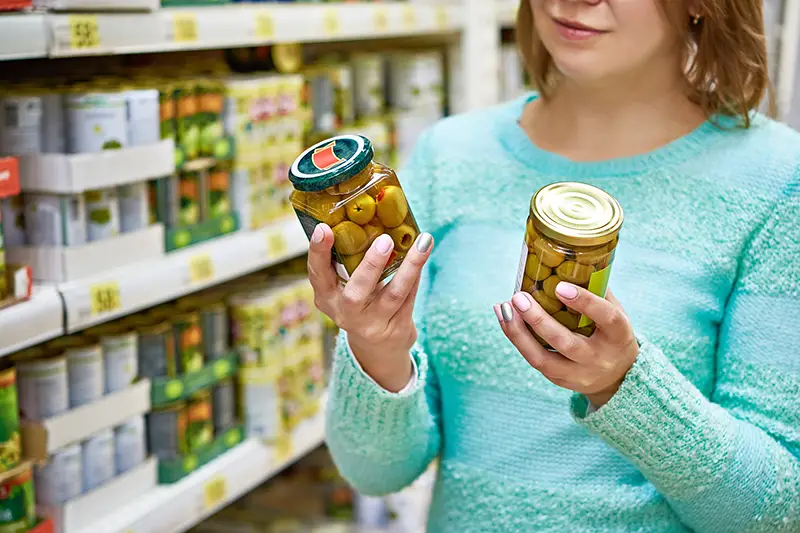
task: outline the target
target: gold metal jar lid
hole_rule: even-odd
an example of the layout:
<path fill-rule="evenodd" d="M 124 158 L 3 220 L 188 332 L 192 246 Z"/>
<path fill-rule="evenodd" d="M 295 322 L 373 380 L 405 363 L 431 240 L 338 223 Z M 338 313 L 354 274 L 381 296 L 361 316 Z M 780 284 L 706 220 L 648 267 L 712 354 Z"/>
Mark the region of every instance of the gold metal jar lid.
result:
<path fill-rule="evenodd" d="M 559 182 L 545 186 L 536 193 L 531 201 L 530 210 L 534 226 L 543 235 L 569 245 L 580 246 L 598 246 L 613 240 L 621 228 L 623 221 L 623 210 L 617 200 L 603 190 L 587 184 L 572 182 Z"/>

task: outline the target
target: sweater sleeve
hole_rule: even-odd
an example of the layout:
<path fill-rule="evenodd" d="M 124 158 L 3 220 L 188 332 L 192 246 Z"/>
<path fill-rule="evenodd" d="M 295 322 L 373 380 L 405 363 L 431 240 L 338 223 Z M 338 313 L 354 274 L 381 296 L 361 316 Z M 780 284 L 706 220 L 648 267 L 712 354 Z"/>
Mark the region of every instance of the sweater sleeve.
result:
<path fill-rule="evenodd" d="M 664 496 L 683 522 L 698 533 L 771 533 L 800 531 L 800 330 L 795 320 L 800 316 L 800 188 L 794 187 L 785 192 L 765 224 L 759 229 L 748 244 L 721 328 L 717 354 L 715 387 L 711 400 L 702 395 L 674 366 L 658 347 L 642 339 L 639 357 L 616 395 L 596 412 L 586 416 L 586 397 L 573 395 L 572 410 L 577 420 L 629 458 Z"/>
<path fill-rule="evenodd" d="M 339 337 L 333 363 L 326 419 L 326 440 L 334 461 L 344 478 L 363 494 L 376 496 L 396 492 L 406 487 L 422 474 L 440 451 L 440 426 L 439 388 L 437 379 L 426 352 L 424 309 L 430 282 L 432 256 L 423 272 L 414 312 L 418 331 L 418 341 L 411 351 L 417 370 L 414 383 L 399 393 L 391 393 L 379 386 L 360 369 L 349 352 L 344 332 Z M 400 175 L 401 182 L 421 231 L 431 232 L 436 240 L 438 235 L 432 197 L 431 162 L 427 156 L 429 136 L 426 132 L 420 139 Z"/>

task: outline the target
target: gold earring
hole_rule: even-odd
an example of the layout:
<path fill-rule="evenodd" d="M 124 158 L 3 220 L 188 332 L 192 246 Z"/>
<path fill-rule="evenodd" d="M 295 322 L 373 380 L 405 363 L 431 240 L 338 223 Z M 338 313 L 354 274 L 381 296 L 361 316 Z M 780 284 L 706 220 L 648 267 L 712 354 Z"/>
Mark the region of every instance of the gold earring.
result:
<path fill-rule="evenodd" d="M 694 15 L 694 16 L 692 21 L 694 25 L 698 25 L 700 23 L 701 17 L 699 14 Z"/>

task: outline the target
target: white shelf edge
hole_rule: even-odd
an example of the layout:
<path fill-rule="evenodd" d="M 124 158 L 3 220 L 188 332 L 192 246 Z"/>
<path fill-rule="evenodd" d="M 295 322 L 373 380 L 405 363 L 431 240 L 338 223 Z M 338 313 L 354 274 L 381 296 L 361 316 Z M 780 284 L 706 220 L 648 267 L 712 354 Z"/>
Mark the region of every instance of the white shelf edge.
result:
<path fill-rule="evenodd" d="M 0 310 L 0 357 L 16 352 L 57 337 L 64 333 L 63 320 L 63 307 L 61 298 L 54 285 L 34 285 L 32 297 L 27 301 Z"/>

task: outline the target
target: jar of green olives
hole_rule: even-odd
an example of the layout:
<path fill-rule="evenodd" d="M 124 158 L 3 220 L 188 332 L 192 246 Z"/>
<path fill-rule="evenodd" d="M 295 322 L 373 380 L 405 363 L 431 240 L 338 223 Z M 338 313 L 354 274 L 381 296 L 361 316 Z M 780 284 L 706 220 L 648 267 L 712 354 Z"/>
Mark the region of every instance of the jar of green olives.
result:
<path fill-rule="evenodd" d="M 359 135 L 341 135 L 320 142 L 304 151 L 294 162 L 288 175 L 294 189 L 290 200 L 309 240 L 317 224 L 324 223 L 332 228 L 335 239 L 332 254 L 338 276 L 344 281 L 348 280 L 362 260 L 366 251 L 377 237 L 385 233 L 391 236 L 395 247 L 383 273 L 382 280 L 394 273 L 417 238 L 419 229 L 407 202 L 405 195 L 394 170 L 373 160 L 374 154 L 371 140 Z"/>
<path fill-rule="evenodd" d="M 515 291 L 527 291 L 545 311 L 569 329 L 588 337 L 595 331 L 595 325 L 591 319 L 565 306 L 557 297 L 555 290 L 559 282 L 566 281 L 582 287 L 601 297 L 605 297 L 619 234 L 623 220 L 623 212 L 619 203 L 605 191 L 583 183 L 559 182 L 543 187 L 532 197 Z M 537 336 L 540 343 L 547 346 L 546 342 Z"/>

